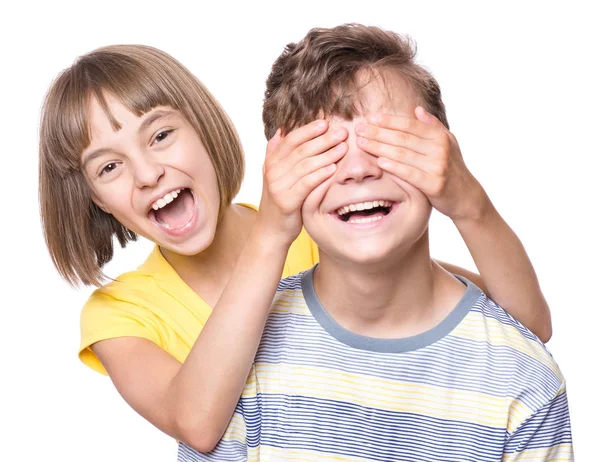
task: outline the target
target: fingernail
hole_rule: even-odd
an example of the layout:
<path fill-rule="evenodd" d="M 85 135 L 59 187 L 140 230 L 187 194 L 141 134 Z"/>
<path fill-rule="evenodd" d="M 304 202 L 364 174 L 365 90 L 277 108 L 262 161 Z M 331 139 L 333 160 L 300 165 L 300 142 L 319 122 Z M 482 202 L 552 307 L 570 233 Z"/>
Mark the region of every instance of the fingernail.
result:
<path fill-rule="evenodd" d="M 327 123 L 325 120 L 318 120 L 316 124 L 318 129 L 322 129 L 326 127 Z"/>
<path fill-rule="evenodd" d="M 368 121 L 373 124 L 379 124 L 379 123 L 381 119 L 380 115 L 371 115 L 368 117 Z"/>
<path fill-rule="evenodd" d="M 366 138 L 362 137 L 358 136 L 360 137 L 357 137 L 357 144 L 361 146 L 366 146 L 368 142 L 368 140 Z"/>
<path fill-rule="evenodd" d="M 422 106 L 418 106 L 418 110 L 419 108 L 425 115 L 429 115 L 430 113 Z"/>
<path fill-rule="evenodd" d="M 356 132 L 359 134 L 364 134 L 366 130 L 366 125 L 362 123 L 358 123 L 356 127 Z"/>

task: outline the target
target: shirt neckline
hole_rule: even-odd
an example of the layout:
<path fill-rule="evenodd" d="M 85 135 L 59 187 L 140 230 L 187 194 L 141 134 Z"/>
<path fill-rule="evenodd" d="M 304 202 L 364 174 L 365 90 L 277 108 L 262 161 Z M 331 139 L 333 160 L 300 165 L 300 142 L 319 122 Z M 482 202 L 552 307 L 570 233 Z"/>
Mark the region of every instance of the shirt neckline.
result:
<path fill-rule="evenodd" d="M 470 311 L 476 302 L 482 295 L 482 291 L 471 282 L 462 276 L 453 275 L 466 286 L 465 292 L 457 304 L 452 310 L 439 324 L 424 332 L 411 337 L 389 339 L 369 337 L 357 334 L 345 328 L 335 321 L 322 305 L 315 291 L 313 279 L 315 266 L 302 274 L 301 285 L 303 294 L 308 307 L 312 315 L 325 331 L 342 343 L 353 348 L 375 352 L 388 353 L 403 353 L 413 351 L 428 346 L 442 339 L 458 326 Z"/>

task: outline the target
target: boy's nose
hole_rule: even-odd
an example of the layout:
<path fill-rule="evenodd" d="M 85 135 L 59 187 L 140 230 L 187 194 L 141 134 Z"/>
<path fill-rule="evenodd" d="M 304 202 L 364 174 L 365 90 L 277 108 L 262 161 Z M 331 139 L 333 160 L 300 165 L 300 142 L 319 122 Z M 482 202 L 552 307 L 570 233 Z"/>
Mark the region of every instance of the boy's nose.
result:
<path fill-rule="evenodd" d="M 164 175 L 164 168 L 162 164 L 153 159 L 148 155 L 139 155 L 132 164 L 134 170 L 133 174 L 135 181 L 135 183 L 138 188 L 151 187 L 156 185 L 161 177 Z"/>
<path fill-rule="evenodd" d="M 377 157 L 365 152 L 356 145 L 356 139 L 349 141 L 349 147 L 345 156 L 338 162 L 338 166 L 336 174 L 336 178 L 339 183 L 344 184 L 355 182 L 359 183 L 365 181 L 377 179 L 381 178 L 383 172 L 377 163 Z"/>

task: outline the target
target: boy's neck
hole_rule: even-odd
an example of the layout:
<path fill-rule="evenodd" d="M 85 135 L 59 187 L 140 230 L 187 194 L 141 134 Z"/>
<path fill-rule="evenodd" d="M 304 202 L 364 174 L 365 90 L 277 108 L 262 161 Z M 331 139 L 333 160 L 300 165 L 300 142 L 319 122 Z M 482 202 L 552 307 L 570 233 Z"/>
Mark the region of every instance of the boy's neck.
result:
<path fill-rule="evenodd" d="M 162 254 L 182 279 L 210 305 L 215 305 L 233 270 L 240 254 L 245 244 L 251 228 L 256 217 L 256 212 L 248 207 L 232 204 L 225 211 L 217 226 L 214 238 L 211 245 L 198 254 L 194 255 L 183 255 L 161 248 Z"/>
<path fill-rule="evenodd" d="M 346 262 L 336 261 L 321 253 L 321 261 L 314 274 L 315 291 L 324 308 L 341 326 L 357 334 L 377 338 L 403 338 L 419 334 L 432 328 L 441 322 L 454 308 L 464 293 L 466 287 L 431 259 L 429 253 L 428 236 L 426 232 L 423 237 L 408 250 L 399 255 L 390 256 L 389 260 L 375 265 L 350 265 Z"/>

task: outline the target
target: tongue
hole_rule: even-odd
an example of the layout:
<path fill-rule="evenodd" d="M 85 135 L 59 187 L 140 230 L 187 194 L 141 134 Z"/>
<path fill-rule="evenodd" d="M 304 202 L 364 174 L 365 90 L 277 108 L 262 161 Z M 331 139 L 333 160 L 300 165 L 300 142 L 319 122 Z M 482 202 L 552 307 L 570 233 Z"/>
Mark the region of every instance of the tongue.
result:
<path fill-rule="evenodd" d="M 384 212 L 380 209 L 368 209 L 366 210 L 350 212 L 349 215 L 348 219 L 350 220 L 354 218 L 355 219 L 373 216 L 380 216 L 378 215 L 385 216 Z"/>
<path fill-rule="evenodd" d="M 194 201 L 192 195 L 189 190 L 185 189 L 179 193 L 178 197 L 169 204 L 155 212 L 155 216 L 158 222 L 162 224 L 166 224 L 169 228 L 174 229 L 182 227 L 189 222 L 193 215 L 193 207 Z"/>

